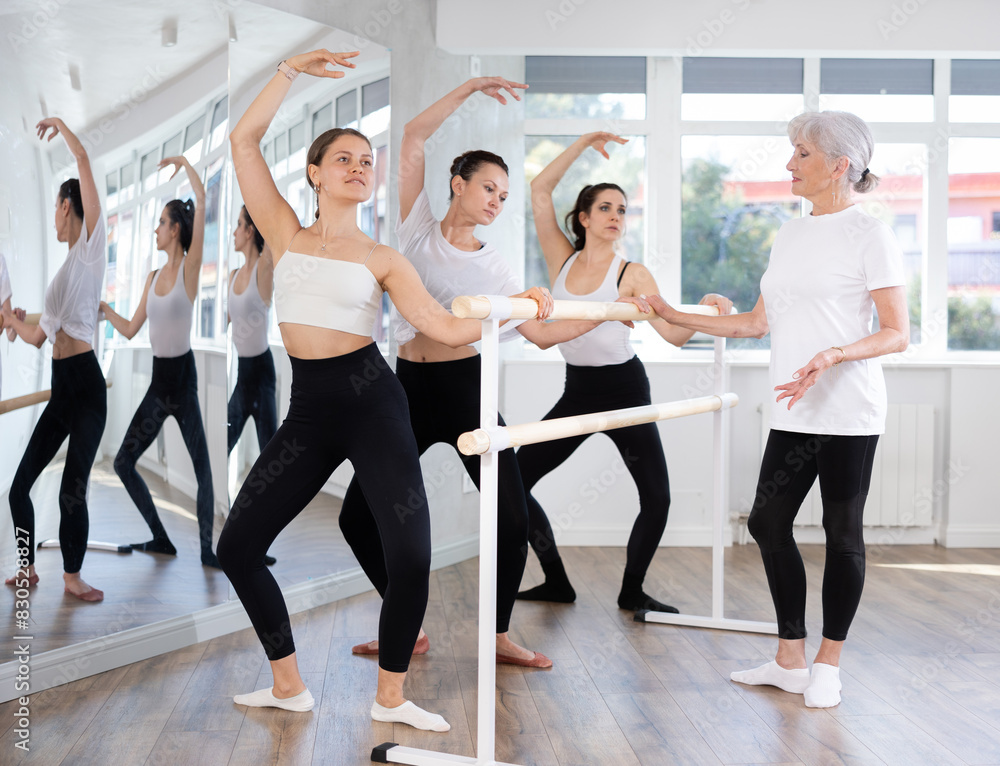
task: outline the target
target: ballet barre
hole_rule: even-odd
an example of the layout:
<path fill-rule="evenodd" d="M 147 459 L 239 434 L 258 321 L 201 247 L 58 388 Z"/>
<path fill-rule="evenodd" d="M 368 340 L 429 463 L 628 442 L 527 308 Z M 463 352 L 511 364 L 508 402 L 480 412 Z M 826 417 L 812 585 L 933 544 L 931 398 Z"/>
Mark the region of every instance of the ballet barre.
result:
<path fill-rule="evenodd" d="M 477 756 L 469 757 L 418 749 L 387 742 L 372 749 L 372 762 L 408 764 L 412 766 L 446 766 L 463 763 L 472 766 L 513 766 L 495 761 L 496 693 L 495 643 L 497 527 L 498 452 L 508 447 L 560 438 L 558 420 L 498 428 L 498 372 L 500 321 L 507 319 L 531 319 L 538 314 L 535 300 L 492 296 L 458 296 L 451 305 L 455 317 L 482 319 L 481 378 L 481 428 L 461 436 L 473 450 L 464 454 L 480 454 L 480 529 L 477 724 Z M 715 339 L 715 395 L 677 402 L 620 410 L 560 420 L 573 421 L 611 416 L 618 426 L 600 425 L 578 433 L 588 433 L 714 410 L 714 473 L 715 501 L 713 521 L 713 611 L 712 617 L 636 612 L 635 620 L 768 633 L 778 632 L 775 624 L 724 619 L 723 614 L 725 491 L 728 410 L 739 401 L 735 394 L 726 393 L 725 338 Z M 633 304 L 556 300 L 551 319 L 647 320 L 656 318 L 656 313 L 643 313 Z M 679 306 L 680 311 L 718 316 L 716 306 Z M 542 436 L 531 441 L 517 441 L 527 434 Z M 659 416 L 674 407 L 677 414 Z M 649 420 L 638 420 L 640 409 Z M 479 451 L 485 435 L 486 449 Z"/>
<path fill-rule="evenodd" d="M 739 398 L 734 392 L 666 403 L 641 406 L 495 428 L 491 431 L 480 429 L 462 434 L 458 441 L 459 452 L 466 455 L 484 454 L 488 452 L 497 452 L 509 448 L 600 432 L 735 407 Z"/>
<path fill-rule="evenodd" d="M 51 389 L 46 389 L 38 392 L 0 401 L 0 414 L 4 414 L 19 409 L 41 403 L 47 402 L 51 397 Z M 106 379 L 106 388 L 112 388 L 112 379 Z"/>

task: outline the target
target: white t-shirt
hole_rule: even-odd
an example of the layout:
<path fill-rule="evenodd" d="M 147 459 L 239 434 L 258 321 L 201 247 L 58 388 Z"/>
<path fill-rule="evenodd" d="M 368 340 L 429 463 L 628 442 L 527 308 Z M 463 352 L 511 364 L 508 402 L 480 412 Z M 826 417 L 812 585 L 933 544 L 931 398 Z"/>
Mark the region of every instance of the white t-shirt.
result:
<path fill-rule="evenodd" d="M 905 284 L 901 250 L 890 227 L 863 212 L 856 204 L 838 213 L 794 219 L 781 226 L 772 248 L 768 267 L 760 282 L 771 338 L 770 378 L 772 387 L 791 382 L 793 373 L 808 363 L 817 352 L 836 346 L 843 347 L 873 333 L 874 304 L 870 291 Z M 778 430 L 835 435 L 875 435 L 884 433 L 887 404 L 885 385 L 879 358 L 842 363 L 826 371 L 812 388 L 788 411 L 786 399 L 771 405 L 771 427 Z"/>
<path fill-rule="evenodd" d="M 107 258 L 106 254 L 107 238 L 103 212 L 99 217 L 88 240 L 86 223 L 82 228 L 80 236 L 70 249 L 65 261 L 50 283 L 45 293 L 44 310 L 39 323 L 51 343 L 55 342 L 57 332 L 61 329 L 72 338 L 89 343 L 94 342 Z"/>
<path fill-rule="evenodd" d="M 511 295 L 522 292 L 521 282 L 496 248 L 485 242 L 480 250 L 473 252 L 464 251 L 451 245 L 442 234 L 439 220 L 434 216 L 425 190 L 421 190 L 406 220 L 397 222 L 396 231 L 401 252 L 414 266 L 428 292 L 449 311 L 452 301 L 460 295 Z M 405 320 L 393 305 L 391 319 L 394 336 L 398 344 L 405 344 L 415 337 L 416 329 Z M 515 328 L 524 320 L 511 320 L 500 329 L 500 340 L 505 341 L 521 337 Z"/>
<path fill-rule="evenodd" d="M 6 301 L 12 297 L 12 292 L 7 268 L 4 256 L 0 252 L 0 307 Z M 0 365 L 0 391 L 2 391 L 2 365 Z M 2 330 L 3 334 L 6 335 L 6 330 Z"/>

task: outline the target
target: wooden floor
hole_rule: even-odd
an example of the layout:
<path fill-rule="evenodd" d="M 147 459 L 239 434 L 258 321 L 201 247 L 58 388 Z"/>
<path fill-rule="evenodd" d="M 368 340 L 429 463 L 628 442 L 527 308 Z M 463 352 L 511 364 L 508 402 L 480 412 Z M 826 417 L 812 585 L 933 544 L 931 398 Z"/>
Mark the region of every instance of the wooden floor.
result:
<path fill-rule="evenodd" d="M 36 565 L 40 585 L 31 589 L 31 621 L 35 638 L 31 649 L 35 654 L 116 632 L 187 614 L 237 598 L 223 571 L 201 565 L 194 501 L 147 470 L 141 469 L 162 521 L 178 551 L 177 557 L 142 553 L 125 554 L 88 550 L 82 571 L 85 580 L 106 593 L 102 604 L 85 603 L 63 593 L 62 556 L 59 548 L 37 550 Z M 282 587 L 358 566 L 336 523 L 341 501 L 321 492 L 279 536 L 270 549 L 279 562 L 271 569 Z M 96 464 L 92 472 L 89 500 L 90 539 L 119 544 L 148 540 L 150 531 L 115 473 L 109 460 Z M 39 539 L 58 538 L 58 513 L 57 494 L 63 466 L 62 459 L 48 466 L 32 491 Z M 15 635 L 14 588 L 0 588 L 0 609 L 5 635 Z M 220 515 L 215 521 L 216 541 L 224 520 Z M 2 577 L 14 574 L 13 562 Z M 0 499 L 0 508 L 7 505 L 5 496 Z"/>
<path fill-rule="evenodd" d="M 579 595 L 575 605 L 517 603 L 512 637 L 554 658 L 551 671 L 498 667 L 497 742 L 499 760 L 522 764 L 599 765 L 662 764 L 1000 764 L 1000 551 L 870 546 L 867 590 L 842 659 L 843 703 L 830 710 L 806 710 L 800 696 L 730 683 L 729 671 L 759 664 L 773 653 L 773 637 L 636 623 L 614 603 L 624 561 L 623 549 L 567 548 L 563 554 Z M 231 696 L 270 684 L 267 663 L 252 631 L 243 631 L 35 695 L 31 700 L 31 751 L 27 757 L 14 748 L 15 702 L 0 705 L 0 762 L 116 766 L 120 764 L 367 764 L 372 746 L 386 741 L 473 756 L 476 731 L 476 560 L 434 572 L 425 627 L 431 638 L 431 652 L 413 660 L 405 691 L 414 701 L 448 718 L 453 730 L 441 735 L 371 721 L 368 713 L 375 687 L 376 661 L 350 655 L 351 644 L 375 636 L 380 601 L 367 593 L 294 617 L 300 668 L 318 704 L 309 714 L 237 708 Z M 691 612 L 709 610 L 710 550 L 668 549 L 659 552 L 647 582 L 649 592 Z M 773 620 L 756 548 L 752 544 L 727 551 L 727 616 Z M 810 648 L 817 646 L 822 548 L 803 547 L 810 578 Z M 538 582 L 539 570 L 532 560 L 525 584 Z"/>

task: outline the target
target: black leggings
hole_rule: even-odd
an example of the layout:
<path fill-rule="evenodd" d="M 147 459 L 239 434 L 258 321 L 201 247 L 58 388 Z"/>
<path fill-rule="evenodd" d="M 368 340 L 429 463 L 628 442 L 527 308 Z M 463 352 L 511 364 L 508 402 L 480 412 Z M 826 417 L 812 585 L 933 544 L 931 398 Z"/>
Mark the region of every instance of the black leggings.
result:
<path fill-rule="evenodd" d="M 379 667 L 391 672 L 406 672 L 426 607 L 431 553 L 429 518 L 416 444 L 410 427 L 405 394 L 374 343 L 360 350 L 329 359 L 305 360 L 290 357 L 293 375 L 290 406 L 286 419 L 261 453 L 236 498 L 219 541 L 218 556 L 250 618 L 269 660 L 278 660 L 295 652 L 287 610 L 280 588 L 262 560 L 271 543 L 321 489 L 331 474 L 345 460 L 351 460 L 364 499 L 374 514 L 370 539 L 365 541 L 388 566 L 379 629 Z"/>
<path fill-rule="evenodd" d="M 480 357 L 445 362 L 417 363 L 397 359 L 397 374 L 409 401 L 409 417 L 420 455 L 436 442 L 445 442 L 455 447 L 460 434 L 480 427 Z M 497 568 L 497 599 L 496 632 L 506 633 L 526 560 L 527 516 L 524 491 L 514 452 L 509 449 L 499 453 Z M 366 574 L 384 598 L 386 591 L 386 558 L 382 549 L 372 543 L 375 519 L 368 507 L 356 477 L 348 487 L 340 517 L 340 526 Z M 480 456 L 459 455 L 468 474 L 478 488 L 480 481 Z"/>
<path fill-rule="evenodd" d="M 54 457 L 68 435 L 69 441 L 58 499 L 60 511 L 59 539 L 65 573 L 76 573 L 81 570 L 86 550 L 89 527 L 87 492 L 89 477 L 105 426 L 107 407 L 106 383 L 94 351 L 51 361 L 51 396 L 36 425 L 17 469 L 9 493 L 9 499 L 16 537 L 20 528 L 28 535 L 27 558 L 29 564 L 34 564 L 36 544 L 34 511 L 29 492 L 40 474 Z"/>
<path fill-rule="evenodd" d="M 114 462 L 115 471 L 152 532 L 154 540 L 166 540 L 168 536 L 160 520 L 147 486 L 135 467 L 139 458 L 154 441 L 168 417 L 174 417 L 178 424 L 186 447 L 192 461 L 198 486 L 196 504 L 202 557 L 212 554 L 213 509 L 214 497 L 208 448 L 198 398 L 197 377 L 194 353 L 189 350 L 185 355 L 171 358 L 153 357 L 151 383 L 132 419 Z"/>
<path fill-rule="evenodd" d="M 823 618 L 823 637 L 835 641 L 845 640 L 860 601 L 865 575 L 865 550 L 863 538 L 863 511 L 869 488 L 878 436 L 833 436 L 771 430 L 765 450 L 754 503 L 748 522 L 748 529 L 759 545 L 777 617 L 780 639 L 805 639 L 806 576 L 802 560 L 793 536 L 793 521 L 818 474 L 823 506 L 823 525 L 826 535 L 826 558 L 822 590 Z"/>
<path fill-rule="evenodd" d="M 668 473 L 658 429 L 654 422 L 605 432 L 619 450 L 623 465 L 614 467 L 617 474 L 626 468 L 635 482 L 639 495 L 639 511 L 628 542 L 625 572 L 643 579 L 662 537 L 667 521 L 670 499 Z M 649 381 L 639 357 L 621 364 L 593 367 L 567 365 L 564 394 L 542 420 L 547 420 L 615 409 L 651 404 Z M 523 481 L 528 494 L 529 542 L 542 562 L 550 563 L 560 559 L 552 529 L 544 510 L 530 492 L 539 480 L 562 464 L 589 436 L 585 435 L 523 446 L 517 453 Z M 596 490 L 583 485 L 579 498 L 567 498 L 567 502 L 588 500 L 592 503 L 598 496 Z"/>
<path fill-rule="evenodd" d="M 249 416 L 254 418 L 259 449 L 263 449 L 273 436 L 277 428 L 276 383 L 276 374 L 271 352 L 269 348 L 262 354 L 255 357 L 238 357 L 238 376 L 236 385 L 228 404 L 228 451 L 230 454 L 241 435 Z"/>

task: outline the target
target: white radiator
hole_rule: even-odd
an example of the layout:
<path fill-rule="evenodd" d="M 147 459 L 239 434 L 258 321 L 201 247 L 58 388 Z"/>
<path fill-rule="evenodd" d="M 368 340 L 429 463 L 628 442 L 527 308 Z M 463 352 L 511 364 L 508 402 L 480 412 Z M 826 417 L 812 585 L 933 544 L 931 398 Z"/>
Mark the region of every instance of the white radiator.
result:
<path fill-rule="evenodd" d="M 933 455 L 934 451 L 934 410 L 931 404 L 888 404 L 886 433 L 880 438 L 877 447 L 869 495 L 864 515 L 866 527 L 906 527 L 929 526 L 932 522 Z M 818 479 L 806 498 L 796 519 L 795 526 L 822 526 L 822 510 Z M 762 428 L 761 453 L 767 440 L 769 425 L 765 416 Z"/>

